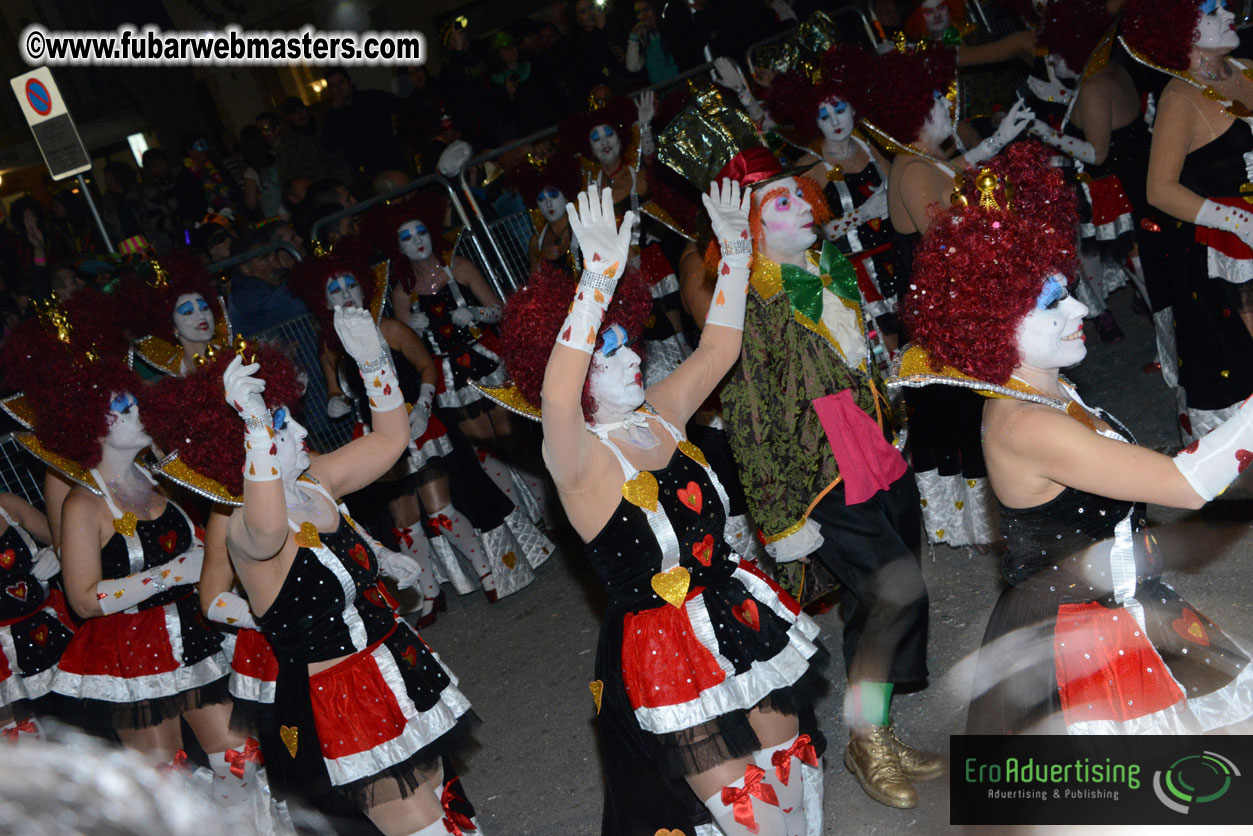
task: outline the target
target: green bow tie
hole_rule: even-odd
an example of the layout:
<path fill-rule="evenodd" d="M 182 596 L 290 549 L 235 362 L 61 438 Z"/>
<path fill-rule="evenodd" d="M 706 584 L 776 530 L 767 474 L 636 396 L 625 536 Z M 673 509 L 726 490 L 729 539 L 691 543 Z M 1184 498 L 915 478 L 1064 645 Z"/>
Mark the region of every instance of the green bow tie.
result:
<path fill-rule="evenodd" d="M 804 268 L 788 264 L 781 265 L 781 283 L 794 308 L 813 322 L 820 321 L 823 308 L 822 289 L 828 285 L 832 292 L 844 299 L 856 303 L 861 303 L 854 268 L 840 250 L 830 242 L 824 242 L 819 268 L 821 275 L 814 275 Z"/>
<path fill-rule="evenodd" d="M 950 26 L 941 35 L 941 42 L 947 45 L 954 46 L 959 46 L 963 44 L 963 39 L 956 26 Z"/>

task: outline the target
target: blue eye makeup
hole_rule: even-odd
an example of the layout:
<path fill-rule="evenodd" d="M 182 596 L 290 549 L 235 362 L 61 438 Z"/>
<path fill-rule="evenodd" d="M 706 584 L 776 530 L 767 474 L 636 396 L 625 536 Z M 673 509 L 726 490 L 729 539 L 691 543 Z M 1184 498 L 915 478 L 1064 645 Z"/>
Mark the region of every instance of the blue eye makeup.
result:
<path fill-rule="evenodd" d="M 1201 7 L 1201 12 L 1206 15 L 1215 13 L 1218 8 L 1226 9 L 1227 7 L 1225 0 L 1203 0 Z"/>
<path fill-rule="evenodd" d="M 181 316 L 188 316 L 192 314 L 195 308 L 191 301 L 187 301 L 176 307 L 175 312 Z"/>
<path fill-rule="evenodd" d="M 602 335 L 598 351 L 606 358 L 611 357 L 620 349 L 632 344 L 636 341 L 629 337 L 625 329 L 621 325 L 613 324 L 608 327 Z"/>
<path fill-rule="evenodd" d="M 288 411 L 286 407 L 279 407 L 273 414 L 273 426 L 276 431 L 281 431 L 286 429 L 288 421 L 289 415 Z"/>
<path fill-rule="evenodd" d="M 554 188 L 549 187 L 542 190 L 539 194 L 539 199 L 557 199 L 561 197 L 561 192 Z"/>
<path fill-rule="evenodd" d="M 132 407 L 137 405 L 137 401 L 133 395 L 129 393 L 121 393 L 113 398 L 110 404 L 111 411 L 120 414 L 124 414 Z"/>
<path fill-rule="evenodd" d="M 200 311 L 209 311 L 209 304 L 205 299 L 201 298 L 197 302 L 197 306 Z"/>
<path fill-rule="evenodd" d="M 407 241 L 414 237 L 427 233 L 427 230 L 424 224 L 418 223 L 413 225 L 412 229 L 406 228 L 401 228 L 398 232 L 398 237 L 399 241 Z"/>
<path fill-rule="evenodd" d="M 1055 309 L 1060 302 L 1070 296 L 1063 276 L 1058 275 L 1049 278 L 1036 302 L 1036 309 L 1041 310 L 1048 310 Z"/>

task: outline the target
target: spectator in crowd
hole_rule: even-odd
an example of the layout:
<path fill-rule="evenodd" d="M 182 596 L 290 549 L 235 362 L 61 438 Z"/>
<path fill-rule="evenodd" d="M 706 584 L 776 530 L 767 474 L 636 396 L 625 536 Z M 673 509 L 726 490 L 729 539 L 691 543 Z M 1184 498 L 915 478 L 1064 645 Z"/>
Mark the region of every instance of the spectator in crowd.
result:
<path fill-rule="evenodd" d="M 324 122 L 321 140 L 322 145 L 329 153 L 341 155 L 354 175 L 360 171 L 371 177 L 382 169 L 404 168 L 394 124 L 398 114 L 397 98 L 391 93 L 380 90 L 358 90 L 352 82 L 346 70 L 336 67 L 329 70 L 326 75 L 331 105 Z"/>
<path fill-rule="evenodd" d="M 49 272 L 49 287 L 51 291 L 56 293 L 60 300 L 65 301 L 71 298 L 79 291 L 87 287 L 87 283 L 74 267 L 67 265 L 59 265 L 52 268 Z"/>
<path fill-rule="evenodd" d="M 485 59 L 472 45 L 462 17 L 454 17 L 444 24 L 441 32 L 444 51 L 438 89 L 440 99 L 443 103 L 441 121 L 445 115 L 465 133 L 468 139 L 478 140 L 491 120 L 491 116 L 482 105 L 483 98 L 490 93 Z M 432 171 L 438 154 L 429 157 L 425 151 L 423 157 L 424 169 Z"/>
<path fill-rule="evenodd" d="M 13 252 L 10 261 L 19 282 L 30 298 L 41 298 L 48 293 L 48 262 L 65 259 L 69 254 L 59 250 L 49 235 L 46 213 L 42 205 L 32 197 L 27 196 L 14 201 L 10 210 L 10 222 L 16 235 L 12 242 Z"/>
<path fill-rule="evenodd" d="M 288 220 L 274 220 L 264 224 L 256 230 L 261 236 L 264 244 L 270 244 L 281 242 L 288 244 L 295 248 L 300 254 L 299 258 L 303 258 L 307 254 L 304 247 L 304 239 L 298 235 L 295 229 Z M 285 249 L 275 250 L 276 267 L 281 271 L 290 271 L 298 260 L 297 256 Z"/>
<path fill-rule="evenodd" d="M 573 0 L 572 6 L 575 23 L 571 44 L 573 60 L 572 74 L 576 80 L 575 89 L 577 106 L 577 95 L 598 83 L 607 83 L 620 88 L 624 86 L 626 74 L 624 49 L 614 36 L 609 24 L 609 17 L 613 7 L 612 0 L 599 4 L 594 0 Z"/>
<path fill-rule="evenodd" d="M 255 121 L 270 151 L 274 155 L 279 183 L 285 183 L 296 177 L 316 179 L 332 176 L 333 172 L 326 154 L 314 137 L 292 126 L 290 120 L 285 123 L 274 112 L 263 112 L 256 117 Z M 298 120 L 303 120 L 304 124 L 311 125 L 308 111 L 300 100 L 292 98 L 298 107 L 292 106 Z"/>
<path fill-rule="evenodd" d="M 276 160 L 260 128 L 254 124 L 244 126 L 240 134 L 240 150 L 247 165 L 243 173 L 243 205 L 247 216 L 258 220 L 277 216 L 283 212 L 281 186 Z"/>
<path fill-rule="evenodd" d="M 229 258 L 233 253 L 233 244 L 235 237 L 231 226 L 213 221 L 209 221 L 201 224 L 193 237 L 207 256 L 207 263 L 215 263 Z"/>
<path fill-rule="evenodd" d="M 144 213 L 138 187 L 138 178 L 133 168 L 125 162 L 111 161 L 104 166 L 104 191 L 101 210 L 102 217 L 111 241 L 115 244 L 137 235 L 147 234 L 141 222 Z"/>
<path fill-rule="evenodd" d="M 150 244 L 159 252 L 169 249 L 175 242 L 182 243 L 179 205 L 168 159 L 160 148 L 149 148 L 142 156 L 142 181 L 139 186 L 141 223 Z"/>
<path fill-rule="evenodd" d="M 237 267 L 232 275 L 228 312 L 236 333 L 250 336 L 291 318 L 308 312 L 305 305 L 291 293 L 286 282 L 290 271 L 283 268 L 273 251 L 246 261 Z M 265 237 L 255 231 L 236 239 L 231 254 L 238 255 L 266 246 Z"/>
<path fill-rule="evenodd" d="M 408 184 L 411 180 L 408 174 L 400 170 L 385 170 L 376 175 L 372 182 L 372 193 L 376 196 L 386 195 Z"/>
<path fill-rule="evenodd" d="M 185 135 L 183 169 L 175 178 L 180 192 L 180 209 L 185 210 L 197 204 L 201 210 L 198 215 L 190 216 L 194 222 L 210 211 L 233 218 L 238 214 L 239 194 L 227 171 L 210 158 L 210 146 L 203 134 L 193 133 Z M 199 205 L 192 199 L 193 183 L 198 186 L 202 194 Z M 181 194 L 184 190 L 188 193 L 186 204 Z"/>
<path fill-rule="evenodd" d="M 328 178 L 309 185 L 305 198 L 301 203 L 301 210 L 296 216 L 297 220 L 296 227 L 303 238 L 312 238 L 311 227 L 316 220 L 356 205 L 357 199 L 343 182 L 334 178 Z M 357 221 L 356 216 L 344 219 L 335 231 L 337 235 L 355 234 Z"/>
<path fill-rule="evenodd" d="M 636 0 L 634 7 L 637 21 L 629 36 L 626 53 L 626 67 L 629 72 L 636 73 L 646 71 L 649 84 L 658 84 L 676 76 L 679 70 L 678 65 L 670 49 L 669 38 L 664 36 L 652 0 Z"/>

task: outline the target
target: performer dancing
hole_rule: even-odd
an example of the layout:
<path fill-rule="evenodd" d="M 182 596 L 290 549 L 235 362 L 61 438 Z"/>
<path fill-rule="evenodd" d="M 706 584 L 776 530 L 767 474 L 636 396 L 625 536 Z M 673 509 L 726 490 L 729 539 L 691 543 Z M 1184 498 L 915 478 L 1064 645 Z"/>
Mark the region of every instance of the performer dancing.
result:
<path fill-rule="evenodd" d="M 938 218 L 920 244 L 913 279 L 916 288 L 901 305 L 916 346 L 904 356 L 896 385 L 944 384 L 973 390 L 984 397 L 984 445 L 991 483 L 1001 507 L 1009 550 L 1000 567 L 1009 584 L 990 617 L 978 661 L 968 724 L 969 733 L 1200 733 L 1242 721 L 1253 715 L 1253 677 L 1249 654 L 1159 578 L 1164 564 L 1157 541 L 1144 529 L 1144 502 L 1197 509 L 1223 490 L 1243 467 L 1245 449 L 1253 446 L 1253 411 L 1245 409 L 1173 458 L 1137 447 L 1126 428 L 1105 411 L 1088 407 L 1058 370 L 1078 363 L 1086 354 L 1082 328 L 1085 307 L 1067 293 L 1068 278 L 1077 266 L 1073 232 L 1074 203 L 1060 173 L 1043 162 L 1035 173 L 988 191 L 982 206 L 955 209 Z M 1007 184 L 1013 188 L 1013 211 L 1004 210 Z"/>
<path fill-rule="evenodd" d="M 596 697 L 605 755 L 607 801 L 602 831 L 607 834 L 655 833 L 660 827 L 690 833 L 711 817 L 727 835 L 821 833 L 818 760 L 824 744 L 811 722 L 812 691 L 807 679 L 817 626 L 757 568 L 734 554 L 725 540 L 726 495 L 700 451 L 678 431 L 733 363 L 738 352 L 750 246 L 747 232 L 748 196 L 727 181 L 706 199 L 724 254 L 719 285 L 700 348 L 662 383 L 643 389 L 639 355 L 629 347 L 648 310 L 648 292 L 627 265 L 633 212 L 616 224 L 610 192 L 591 188 L 568 211 L 587 260 L 577 291 L 556 273 L 540 274 L 511 298 L 504 329 L 507 363 L 523 402 L 543 404 L 544 454 L 569 517 L 610 595 L 597 658 Z M 624 550 L 623 544 L 638 539 L 644 546 Z"/>

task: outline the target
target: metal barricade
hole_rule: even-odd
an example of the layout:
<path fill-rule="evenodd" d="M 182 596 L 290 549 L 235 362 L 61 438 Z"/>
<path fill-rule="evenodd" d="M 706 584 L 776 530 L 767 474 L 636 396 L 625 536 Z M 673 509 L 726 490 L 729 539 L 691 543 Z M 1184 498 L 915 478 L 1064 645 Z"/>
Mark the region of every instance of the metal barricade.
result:
<path fill-rule="evenodd" d="M 292 255 L 295 260 L 299 261 L 303 259 L 303 255 L 300 250 L 290 243 L 283 241 L 278 241 L 250 251 L 236 255 L 210 265 L 206 268 L 208 273 L 213 276 L 271 252 L 282 250 Z"/>
<path fill-rule="evenodd" d="M 17 494 L 41 510 L 44 510 L 42 484 L 44 467 L 15 440 L 13 434 L 9 433 L 0 438 L 0 483 L 5 492 Z"/>
<path fill-rule="evenodd" d="M 503 268 L 508 280 L 508 285 L 505 289 L 506 295 L 525 283 L 530 273 L 529 244 L 535 230 L 530 212 L 521 212 L 488 222 L 485 226 L 488 233 L 497 244 L 496 248 L 503 262 Z M 468 257 L 477 262 L 471 250 L 467 236 L 463 235 L 453 253 L 459 257 Z"/>
<path fill-rule="evenodd" d="M 351 440 L 353 429 L 353 422 L 350 417 L 332 420 L 327 416 L 326 409 L 328 398 L 326 383 L 320 361 L 321 336 L 319 323 L 312 314 L 302 314 L 257 333 L 253 338 L 257 341 L 277 344 L 289 353 L 306 382 L 303 404 L 297 411 L 299 420 L 309 432 L 309 445 L 320 453 L 330 452 Z"/>

